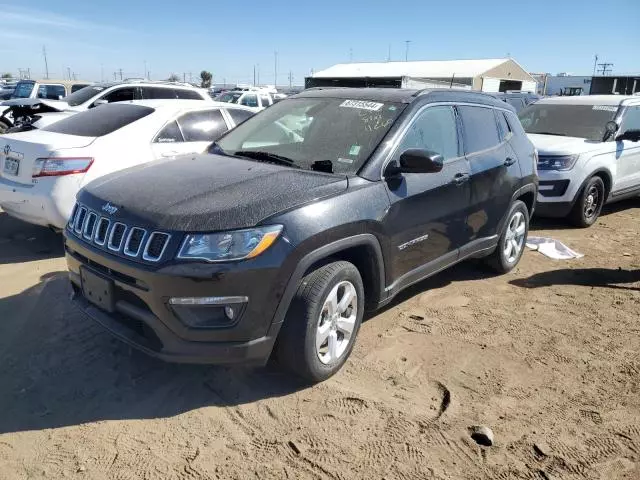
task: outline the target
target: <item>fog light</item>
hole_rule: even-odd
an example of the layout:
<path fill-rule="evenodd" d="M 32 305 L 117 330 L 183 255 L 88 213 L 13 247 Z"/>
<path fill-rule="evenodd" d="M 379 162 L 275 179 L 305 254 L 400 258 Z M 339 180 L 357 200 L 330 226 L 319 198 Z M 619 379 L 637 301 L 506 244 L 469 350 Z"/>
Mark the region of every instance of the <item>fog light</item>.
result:
<path fill-rule="evenodd" d="M 248 297 L 242 297 L 189 297 L 171 298 L 169 301 L 170 307 L 177 317 L 186 325 L 193 328 L 221 328 L 228 327 L 239 321 L 244 311 Z"/>

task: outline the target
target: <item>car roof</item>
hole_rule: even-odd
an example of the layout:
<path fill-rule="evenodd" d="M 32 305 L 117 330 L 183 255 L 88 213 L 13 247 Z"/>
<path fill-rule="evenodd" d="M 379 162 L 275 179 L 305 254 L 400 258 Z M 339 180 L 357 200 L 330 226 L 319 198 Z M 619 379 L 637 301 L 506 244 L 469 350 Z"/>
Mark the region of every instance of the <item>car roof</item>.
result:
<path fill-rule="evenodd" d="M 549 104 L 558 104 L 581 105 L 601 105 L 618 106 L 622 103 L 628 101 L 639 101 L 638 97 L 618 95 L 583 95 L 581 96 L 565 96 L 547 97 L 540 100 L 536 103 Z"/>
<path fill-rule="evenodd" d="M 465 102 L 478 103 L 508 109 L 503 102 L 492 95 L 481 92 L 469 90 L 442 88 L 417 90 L 413 89 L 391 88 L 350 88 L 318 87 L 305 90 L 287 98 L 333 98 L 383 102 L 410 103 L 421 100 L 427 103 L 440 101 L 455 102 Z"/>

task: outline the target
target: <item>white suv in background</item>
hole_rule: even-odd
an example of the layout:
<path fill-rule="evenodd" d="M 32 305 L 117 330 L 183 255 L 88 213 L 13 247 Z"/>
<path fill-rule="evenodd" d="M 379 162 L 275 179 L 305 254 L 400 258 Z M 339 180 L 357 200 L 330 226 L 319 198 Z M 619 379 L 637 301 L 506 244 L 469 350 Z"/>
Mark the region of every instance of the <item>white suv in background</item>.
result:
<path fill-rule="evenodd" d="M 70 115 L 104 104 L 117 102 L 137 100 L 167 100 L 171 99 L 212 101 L 205 89 L 197 88 L 189 84 L 170 82 L 157 82 L 141 80 L 133 80 L 120 82 L 93 84 L 75 92 L 59 100 L 31 99 L 21 102 L 21 106 L 13 108 L 14 125 L 25 129 L 42 128 Z"/>
<path fill-rule="evenodd" d="M 556 97 L 544 98 L 520 112 L 519 117 L 526 132 L 538 151 L 539 192 L 535 211 L 538 216 L 567 217 L 577 226 L 588 227 L 596 221 L 604 204 L 640 195 L 640 100 L 637 96 L 595 95 L 590 96 Z"/>
<path fill-rule="evenodd" d="M 263 110 L 274 103 L 270 93 L 266 90 L 252 89 L 247 90 L 234 90 L 225 92 L 214 99 L 217 101 L 236 104 L 252 108 L 256 111 Z"/>

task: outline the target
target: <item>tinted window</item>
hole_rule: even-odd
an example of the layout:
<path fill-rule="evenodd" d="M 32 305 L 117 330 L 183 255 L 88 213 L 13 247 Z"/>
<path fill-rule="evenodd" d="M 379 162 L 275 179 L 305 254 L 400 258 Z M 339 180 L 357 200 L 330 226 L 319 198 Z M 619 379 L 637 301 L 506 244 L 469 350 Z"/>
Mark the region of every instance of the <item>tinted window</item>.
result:
<path fill-rule="evenodd" d="M 252 116 L 253 112 L 246 110 L 237 109 L 233 108 L 234 109 L 227 109 L 228 112 L 236 125 L 238 125 L 246 120 Z"/>
<path fill-rule="evenodd" d="M 66 96 L 66 92 L 64 86 L 60 85 L 39 85 L 38 91 L 37 98 L 41 98 L 53 100 L 58 100 Z"/>
<path fill-rule="evenodd" d="M 142 94 L 144 99 L 176 99 L 176 92 L 173 88 L 152 87 L 148 87 L 144 86 L 146 87 L 142 87 Z"/>
<path fill-rule="evenodd" d="M 495 109 L 495 112 L 498 124 L 499 135 L 501 140 L 505 140 L 511 131 L 508 123 L 507 122 L 503 112 Z"/>
<path fill-rule="evenodd" d="M 494 147 L 500 143 L 493 109 L 489 108 L 465 106 L 458 107 L 463 121 L 464 131 L 465 149 L 466 153 L 472 153 L 488 149 Z"/>
<path fill-rule="evenodd" d="M 240 104 L 243 105 L 250 107 L 256 107 L 260 106 L 258 104 L 257 95 L 253 94 L 249 94 L 247 95 L 246 95 L 241 99 Z"/>
<path fill-rule="evenodd" d="M 269 97 L 265 96 L 261 96 L 260 98 L 261 98 L 262 107 L 267 107 L 271 105 L 271 103 Z"/>
<path fill-rule="evenodd" d="M 177 121 L 173 121 L 165 126 L 161 131 L 156 137 L 154 141 L 156 143 L 170 143 L 183 142 L 184 140 L 182 134 L 178 125 Z"/>
<path fill-rule="evenodd" d="M 410 126 L 398 149 L 398 155 L 409 148 L 417 148 L 432 151 L 438 153 L 443 156 L 445 160 L 459 156 L 458 149 L 457 124 L 454 111 L 452 107 L 443 106 L 428 108 L 421 113 Z"/>
<path fill-rule="evenodd" d="M 522 110 L 524 108 L 524 104 L 522 99 L 520 98 L 507 98 L 505 101 L 511 105 L 518 111 Z"/>
<path fill-rule="evenodd" d="M 527 107 L 519 113 L 521 123 L 527 133 L 574 137 L 597 141 L 603 141 L 606 123 L 614 119 L 619 107 L 615 105 L 589 105 L 544 103 L 544 101 L 539 101 Z"/>
<path fill-rule="evenodd" d="M 185 114 L 178 119 L 178 123 L 182 129 L 185 141 L 189 142 L 202 141 L 214 141 L 223 133 L 227 131 L 227 126 L 221 113 L 219 110 L 193 112 Z"/>
<path fill-rule="evenodd" d="M 71 93 L 74 93 L 88 86 L 87 84 L 73 84 L 71 88 Z"/>
<path fill-rule="evenodd" d="M 215 99 L 218 100 L 216 101 L 231 103 L 238 103 L 239 98 L 243 94 L 240 92 L 226 92 L 228 93 L 224 93 Z"/>
<path fill-rule="evenodd" d="M 623 117 L 620 132 L 624 132 L 628 130 L 640 130 L 640 106 L 635 106 L 631 107 L 628 107 Z"/>
<path fill-rule="evenodd" d="M 521 136 L 527 136 L 520 121 L 518 117 L 514 113 L 510 112 L 503 112 L 511 131 L 514 135 Z"/>
<path fill-rule="evenodd" d="M 177 91 L 176 89 L 176 95 L 178 99 L 200 100 L 204 99 L 203 98 L 197 91 L 189 90 L 182 90 L 178 89 Z"/>
<path fill-rule="evenodd" d="M 80 136 L 93 137 L 100 137 L 111 133 L 136 121 L 154 112 L 154 109 L 138 105 L 124 104 L 114 104 L 110 105 L 104 105 L 94 109 L 79 113 L 54 123 L 42 129 L 44 131 Z"/>
<path fill-rule="evenodd" d="M 65 102 L 66 102 L 71 106 L 77 106 L 82 104 L 88 101 L 101 92 L 105 90 L 108 87 L 104 85 L 93 85 L 81 89 L 74 93 L 64 98 Z"/>
<path fill-rule="evenodd" d="M 119 88 L 107 94 L 103 97 L 100 98 L 111 103 L 126 101 L 130 101 L 135 99 L 135 89 L 132 87 L 125 88 Z"/>

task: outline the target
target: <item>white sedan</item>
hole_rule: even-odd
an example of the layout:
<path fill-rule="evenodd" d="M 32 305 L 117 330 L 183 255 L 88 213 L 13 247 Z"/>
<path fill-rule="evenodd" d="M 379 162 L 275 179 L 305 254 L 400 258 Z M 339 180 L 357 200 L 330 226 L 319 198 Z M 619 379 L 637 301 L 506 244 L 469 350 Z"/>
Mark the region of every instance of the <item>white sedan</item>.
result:
<path fill-rule="evenodd" d="M 205 151 L 209 145 L 225 132 L 250 117 L 255 112 L 245 107 L 215 102 L 143 100 L 103 105 L 97 108 L 68 117 L 42 129 L 4 135 L 0 135 L 0 207 L 8 214 L 30 223 L 62 229 L 71 213 L 77 192 L 90 181 L 110 173 L 150 161 Z"/>

